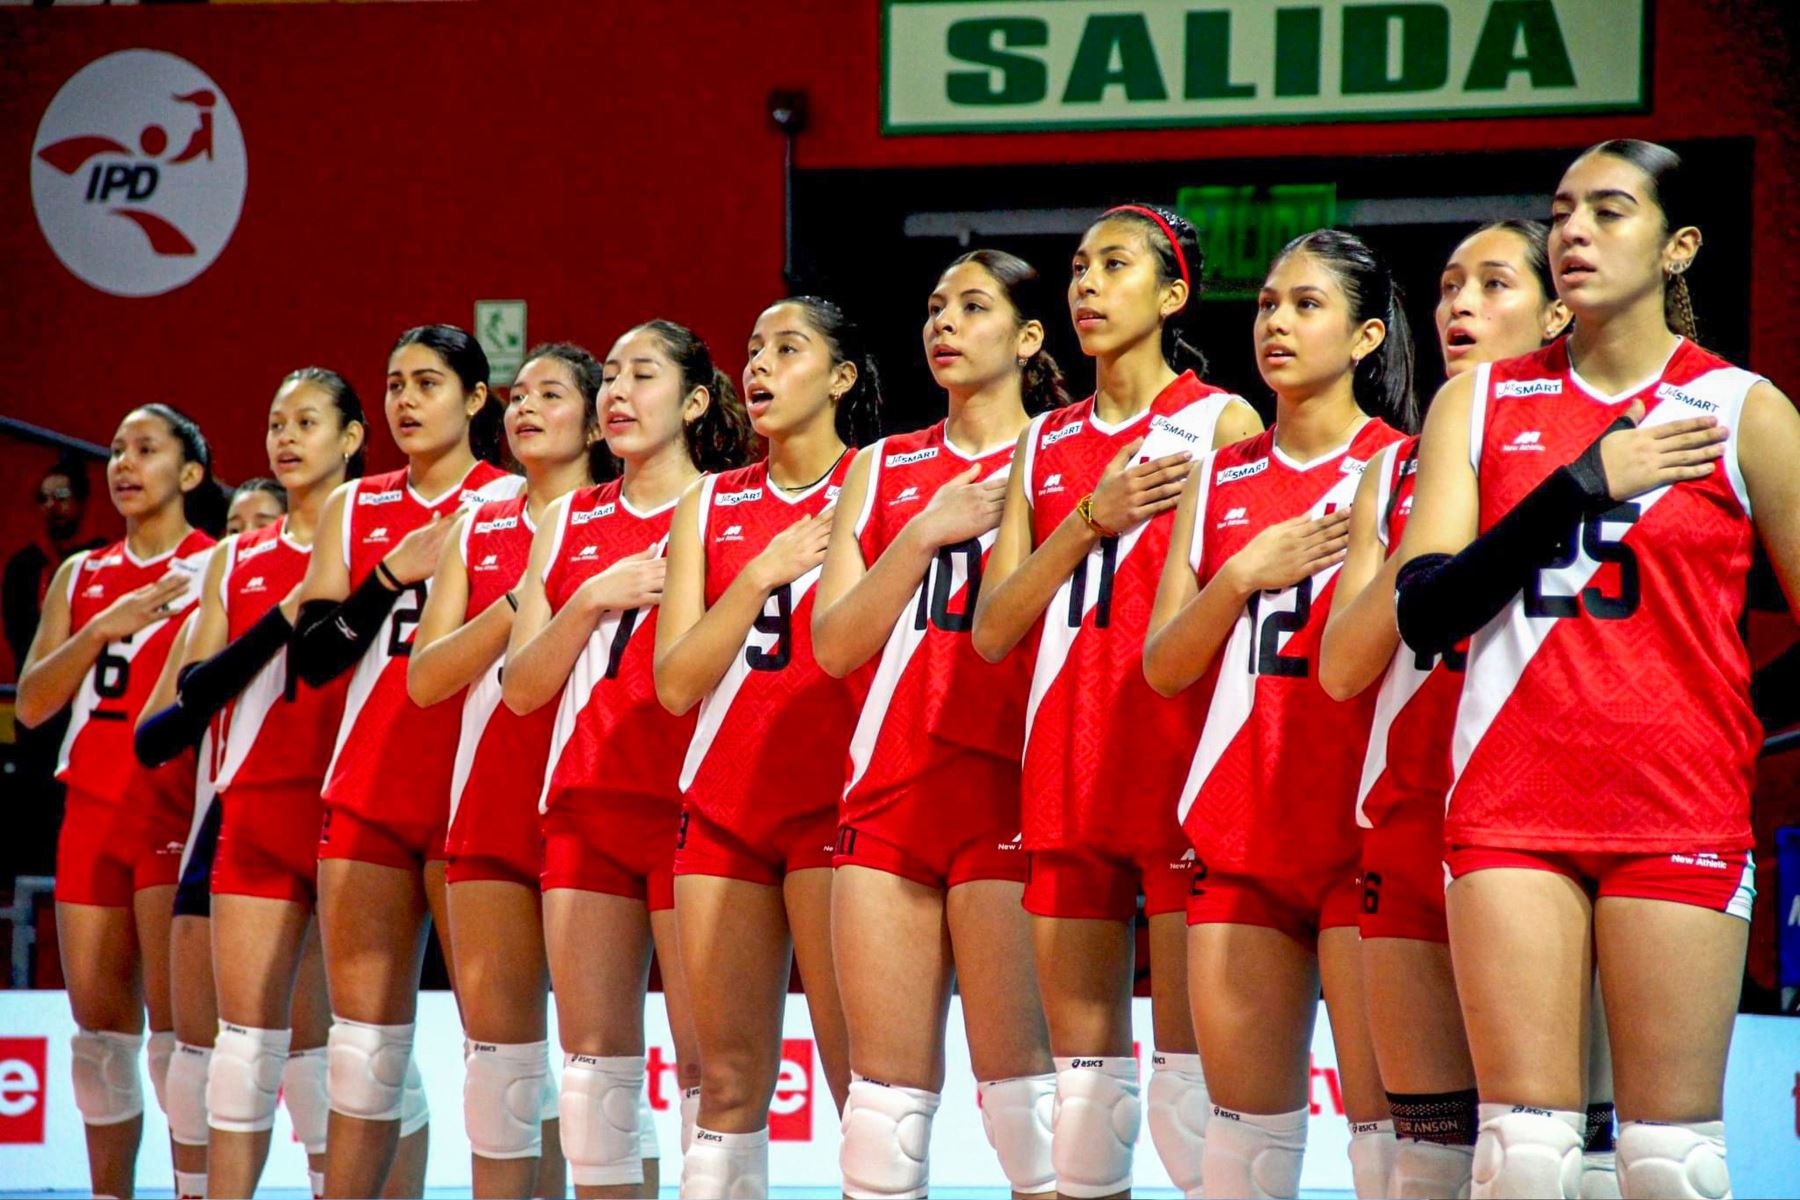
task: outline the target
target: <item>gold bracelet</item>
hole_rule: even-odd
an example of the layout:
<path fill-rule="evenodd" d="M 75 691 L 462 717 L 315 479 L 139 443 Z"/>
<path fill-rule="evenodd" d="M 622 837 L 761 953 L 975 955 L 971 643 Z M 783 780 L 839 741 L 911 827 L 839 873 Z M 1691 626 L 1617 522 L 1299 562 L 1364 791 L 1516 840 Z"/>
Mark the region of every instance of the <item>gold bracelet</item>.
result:
<path fill-rule="evenodd" d="M 1100 523 L 1093 517 L 1092 512 L 1094 497 L 1093 493 L 1088 493 L 1076 505 L 1075 511 L 1079 518 L 1097 535 L 1102 538 L 1116 538 L 1120 536 L 1117 532 Z"/>

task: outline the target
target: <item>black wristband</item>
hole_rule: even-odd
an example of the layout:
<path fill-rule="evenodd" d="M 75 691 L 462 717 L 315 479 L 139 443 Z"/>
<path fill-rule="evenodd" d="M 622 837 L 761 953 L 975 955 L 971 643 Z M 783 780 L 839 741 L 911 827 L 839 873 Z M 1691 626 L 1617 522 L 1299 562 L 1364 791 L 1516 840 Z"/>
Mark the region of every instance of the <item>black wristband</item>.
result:
<path fill-rule="evenodd" d="M 510 590 L 504 593 L 504 598 L 511 608 L 513 612 L 517 612 L 519 607 L 519 603 L 514 592 Z"/>
<path fill-rule="evenodd" d="M 384 560 L 378 560 L 375 567 L 375 572 L 381 576 L 388 588 L 397 593 L 405 590 L 407 585 L 401 582 Z"/>

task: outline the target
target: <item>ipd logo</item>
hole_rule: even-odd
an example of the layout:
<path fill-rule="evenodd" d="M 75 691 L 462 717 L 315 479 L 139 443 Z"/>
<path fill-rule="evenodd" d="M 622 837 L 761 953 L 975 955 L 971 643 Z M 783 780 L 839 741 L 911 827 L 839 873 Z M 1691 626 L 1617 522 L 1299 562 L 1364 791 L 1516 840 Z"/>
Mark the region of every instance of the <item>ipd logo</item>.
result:
<path fill-rule="evenodd" d="M 813 1136 L 813 1103 L 814 1043 L 809 1039 L 783 1039 L 781 1064 L 770 1108 L 769 1133 L 771 1141 L 811 1141 Z"/>
<path fill-rule="evenodd" d="M 64 84 L 45 111 L 32 147 L 31 178 L 34 208 L 45 237 L 59 260 L 81 280 L 106 293 L 125 296 L 153 296 L 184 285 L 208 268 L 227 244 L 242 211 L 248 166 L 242 133 L 230 104 L 215 81 L 186 60 L 162 51 L 135 49 L 108 54 L 83 67 Z"/>
<path fill-rule="evenodd" d="M 41 1143 L 45 1140 L 44 1085 L 47 1060 L 47 1038 L 0 1038 L 0 1144 Z"/>

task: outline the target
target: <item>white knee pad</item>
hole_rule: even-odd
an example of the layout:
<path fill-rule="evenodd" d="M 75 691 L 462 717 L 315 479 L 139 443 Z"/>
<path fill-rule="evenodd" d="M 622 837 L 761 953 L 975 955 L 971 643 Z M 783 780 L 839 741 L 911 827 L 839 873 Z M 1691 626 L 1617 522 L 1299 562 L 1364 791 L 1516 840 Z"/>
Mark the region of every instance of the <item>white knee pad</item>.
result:
<path fill-rule="evenodd" d="M 207 1083 L 206 1099 L 211 1126 L 226 1132 L 249 1133 L 272 1129 L 292 1034 L 291 1029 L 256 1029 L 221 1021 Z"/>
<path fill-rule="evenodd" d="M 1352 1169 L 1354 1191 L 1359 1200 L 1384 1200 L 1388 1196 L 1391 1172 L 1397 1146 L 1392 1119 L 1370 1122 L 1351 1122 L 1348 1155 Z"/>
<path fill-rule="evenodd" d="M 545 1081 L 548 1075 L 547 1042 L 509 1044 L 469 1041 L 466 1049 L 464 1094 L 466 1127 L 473 1152 L 482 1158 L 502 1160 L 535 1157 L 542 1153 L 541 1114 Z"/>
<path fill-rule="evenodd" d="M 1053 1115 L 1056 1095 L 1056 1075 L 1048 1074 L 979 1082 L 978 1093 L 985 1132 L 1014 1193 L 1033 1194 L 1054 1191 L 1056 1181 L 1051 1152 Z"/>
<path fill-rule="evenodd" d="M 644 1056 L 595 1056 L 566 1054 L 560 1094 L 560 1136 L 572 1183 L 580 1185 L 611 1185 L 643 1182 L 638 1125 L 638 1103 L 646 1082 Z"/>
<path fill-rule="evenodd" d="M 681 1135 L 681 1151 L 684 1158 L 691 1147 L 696 1126 L 700 1102 L 700 1087 L 683 1088 L 680 1103 Z"/>
<path fill-rule="evenodd" d="M 430 1120 L 428 1099 L 415 1056 L 409 1056 L 404 1078 L 399 1119 L 401 1138 L 409 1137 L 427 1127 Z"/>
<path fill-rule="evenodd" d="M 1598 1151 L 1584 1150 L 1583 1157 L 1580 1196 L 1582 1200 L 1621 1200 L 1622 1194 L 1617 1171 L 1615 1150 Z"/>
<path fill-rule="evenodd" d="M 168 1066 L 165 1081 L 164 1101 L 171 1139 L 179 1145 L 206 1146 L 208 1139 L 208 1081 L 213 1049 L 177 1041 Z"/>
<path fill-rule="evenodd" d="M 310 1156 L 325 1152 L 329 1118 L 329 1105 L 327 1095 L 327 1048 L 321 1046 L 289 1053 L 282 1072 L 282 1089 L 284 1100 L 296 1138 L 301 1142 Z"/>
<path fill-rule="evenodd" d="M 334 1016 L 327 1040 L 328 1061 L 327 1086 L 330 1110 L 346 1116 L 366 1120 L 389 1121 L 401 1119 L 403 1096 L 408 1079 L 414 1031 L 414 1024 L 376 1025 Z"/>
<path fill-rule="evenodd" d="M 1579 1196 L 1585 1114 L 1568 1111 L 1556 1111 L 1513 1105 L 1482 1103 L 1479 1108 L 1480 1128 L 1472 1165 L 1472 1196 L 1482 1200 L 1491 1197 L 1538 1196 L 1574 1198 Z"/>
<path fill-rule="evenodd" d="M 1465 1200 L 1469 1197 L 1473 1147 L 1441 1144 L 1404 1138 L 1397 1141 L 1388 1192 L 1393 1200 Z"/>
<path fill-rule="evenodd" d="M 1724 1200 L 1732 1195 L 1722 1121 L 1681 1124 L 1664 1124 L 1629 1120 L 1621 1124 L 1616 1145 L 1620 1190 L 1625 1197 L 1679 1197 L 1683 1200 Z"/>
<path fill-rule="evenodd" d="M 742 1134 L 721 1133 L 696 1126 L 692 1145 L 685 1155 L 680 1194 L 683 1200 L 765 1200 L 768 1194 L 768 1128 Z"/>
<path fill-rule="evenodd" d="M 1108 1196 L 1131 1186 L 1133 1152 L 1140 1128 L 1141 1113 L 1136 1059 L 1129 1057 L 1057 1058 L 1057 1092 L 1053 1115 L 1052 1159 L 1059 1193 L 1073 1197 Z"/>
<path fill-rule="evenodd" d="M 539 1123 L 560 1120 L 559 1107 L 559 1088 L 553 1071 L 548 1068 L 547 1061 L 544 1081 L 539 1101 Z"/>
<path fill-rule="evenodd" d="M 940 1093 L 900 1086 L 889 1086 L 857 1075 L 852 1079 L 843 1115 L 840 1163 L 845 1195 L 852 1198 L 912 1198 L 925 1196 L 929 1174 L 929 1150 L 932 1121 L 941 1101 Z"/>
<path fill-rule="evenodd" d="M 1202 1196 L 1205 1131 L 1212 1111 L 1198 1054 L 1156 1053 L 1152 1055 L 1152 1071 L 1146 1088 L 1145 1103 L 1147 1121 L 1155 1148 L 1174 1185 L 1190 1200 Z"/>
<path fill-rule="evenodd" d="M 160 1109 L 167 1114 L 167 1101 L 165 1091 L 167 1073 L 177 1042 L 176 1035 L 171 1031 L 153 1031 L 148 1036 L 147 1053 L 150 1081 Z"/>
<path fill-rule="evenodd" d="M 639 1156 L 643 1160 L 660 1159 L 660 1144 L 656 1129 L 654 1113 L 648 1100 L 647 1093 L 640 1093 L 638 1111 Z"/>
<path fill-rule="evenodd" d="M 1304 1108 L 1287 1113 L 1266 1115 L 1244 1113 L 1215 1105 L 1207 1129 L 1204 1167 L 1206 1196 L 1267 1200 L 1297 1197 L 1307 1135 L 1308 1110 Z"/>
<path fill-rule="evenodd" d="M 73 1085 L 77 1106 L 85 1123 L 91 1125 L 116 1124 L 142 1115 L 144 1103 L 138 1056 L 143 1044 L 143 1035 L 81 1029 L 71 1037 Z"/>

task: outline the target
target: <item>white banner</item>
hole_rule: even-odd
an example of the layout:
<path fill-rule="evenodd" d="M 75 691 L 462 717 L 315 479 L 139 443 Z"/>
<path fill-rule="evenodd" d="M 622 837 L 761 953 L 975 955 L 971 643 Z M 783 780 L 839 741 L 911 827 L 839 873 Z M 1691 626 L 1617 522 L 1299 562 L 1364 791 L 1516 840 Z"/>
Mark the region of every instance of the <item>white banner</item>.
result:
<path fill-rule="evenodd" d="M 1440 118 L 1644 110 L 1649 107 L 1649 0 L 1437 0 L 1431 3 L 1316 0 L 1303 5 L 1254 0 L 1209 0 L 1201 6 L 1144 0 L 883 0 L 882 129 L 889 134 L 1001 130 Z"/>
<path fill-rule="evenodd" d="M 83 1135 L 69 1080 L 69 1039 L 74 1030 L 65 994 L 53 991 L 0 991 L 0 1188 L 81 1191 L 88 1187 Z M 1795 1088 L 1800 1076 L 1800 1019 L 1740 1017 L 1727 1082 L 1728 1137 L 1736 1195 L 1783 1196 L 1800 1194 L 1800 1140 L 1797 1136 Z M 771 1178 L 777 1187 L 828 1189 L 838 1187 L 836 1114 L 816 1057 L 805 1003 L 795 995 L 786 1010 L 784 1061 L 771 1116 Z M 468 1189 L 470 1182 L 469 1149 L 462 1122 L 462 1032 L 450 994 L 430 991 L 419 1000 L 417 1053 L 433 1115 L 428 1183 L 431 1188 Z M 937 1195 L 977 1190 L 1003 1196 L 1006 1184 L 982 1131 L 959 1005 L 953 1004 L 948 1026 L 946 1086 L 931 1146 L 931 1172 Z M 1302 1186 L 1307 1192 L 1351 1190 L 1346 1128 L 1328 1024 L 1321 1009 L 1315 1032 L 1311 1123 Z M 678 1178 L 679 1117 L 673 1046 L 659 996 L 647 1008 L 648 1091 L 664 1153 L 663 1183 L 671 1188 Z M 173 1184 L 165 1123 L 153 1100 L 147 1107 L 137 1179 L 141 1189 L 166 1190 Z M 281 1110 L 263 1183 L 270 1188 L 305 1189 L 305 1159 Z M 1145 1130 L 1138 1145 L 1134 1190 L 1140 1195 L 1175 1195 Z M 1147 1033 L 1151 1023 L 1147 1000 L 1134 1001 L 1135 1028 Z M 1148 1046 L 1139 1048 L 1146 1076 Z"/>

